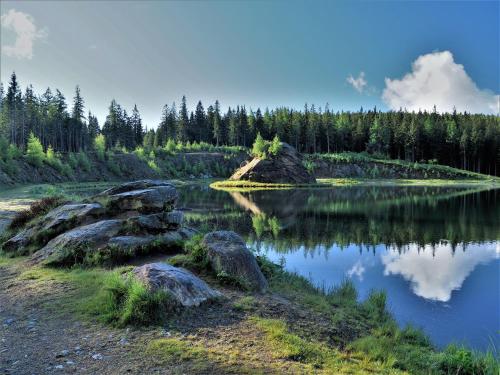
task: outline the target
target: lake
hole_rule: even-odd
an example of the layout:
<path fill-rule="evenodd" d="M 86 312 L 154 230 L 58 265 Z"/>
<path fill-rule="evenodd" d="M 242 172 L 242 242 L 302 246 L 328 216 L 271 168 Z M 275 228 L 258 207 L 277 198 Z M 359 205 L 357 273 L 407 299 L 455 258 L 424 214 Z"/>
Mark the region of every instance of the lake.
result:
<path fill-rule="evenodd" d="M 289 269 L 308 278 L 317 286 L 330 288 L 349 278 L 355 284 L 362 300 L 373 289 L 384 289 L 387 293 L 389 308 L 401 325 L 409 323 L 423 328 L 437 346 L 443 346 L 451 342 L 464 343 L 478 350 L 484 350 L 493 345 L 500 349 L 500 189 L 482 189 L 478 187 L 356 186 L 315 189 L 282 190 L 241 193 L 212 190 L 205 182 L 178 186 L 180 196 L 178 207 L 185 209 L 187 224 L 204 230 L 223 229 L 233 230 L 245 237 L 250 247 Z M 25 205 L 30 199 L 61 192 L 82 196 L 101 191 L 110 184 L 88 184 L 39 185 L 0 191 L 0 218 L 13 207 Z"/>
<path fill-rule="evenodd" d="M 356 186 L 325 189 L 304 189 L 242 193 L 217 191 L 204 185 L 182 187 L 179 206 L 188 209 L 186 217 L 189 224 L 206 229 L 228 229 L 236 231 L 245 237 L 249 246 L 278 263 L 283 263 L 286 269 L 304 276 L 320 287 L 330 288 L 347 278 L 353 281 L 362 300 L 373 288 L 387 291 L 389 308 L 402 326 L 409 323 L 423 328 L 437 346 L 443 346 L 451 342 L 464 343 L 478 350 L 485 350 L 493 343 L 498 349 L 500 342 L 500 190 L 483 190 L 479 188 L 435 187 L 392 187 Z"/>

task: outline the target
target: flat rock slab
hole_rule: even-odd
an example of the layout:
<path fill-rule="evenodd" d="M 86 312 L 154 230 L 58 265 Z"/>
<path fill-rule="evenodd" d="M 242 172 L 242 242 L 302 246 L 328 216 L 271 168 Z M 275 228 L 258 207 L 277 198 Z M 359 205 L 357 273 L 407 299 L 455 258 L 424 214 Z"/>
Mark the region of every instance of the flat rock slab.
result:
<path fill-rule="evenodd" d="M 179 304 L 186 307 L 198 306 L 204 302 L 222 297 L 221 293 L 211 288 L 202 280 L 183 268 L 179 268 L 163 263 L 151 263 L 135 268 L 132 273 L 141 281 L 147 285 L 153 291 L 162 290 L 172 295 Z"/>
<path fill-rule="evenodd" d="M 172 185 L 144 189 L 129 191 L 109 196 L 109 204 L 112 210 L 120 212 L 127 211 L 137 211 L 143 213 L 148 213 L 166 211 L 170 211 L 174 205 L 178 197 L 177 189 Z"/>
<path fill-rule="evenodd" d="M 32 261 L 36 263 L 53 264 L 61 264 L 59 265 L 81 263 L 86 255 L 96 251 L 107 245 L 108 240 L 118 234 L 123 225 L 123 220 L 104 220 L 84 226 L 78 227 L 62 234 L 49 241 L 44 247 L 33 254 Z"/>
<path fill-rule="evenodd" d="M 240 281 L 252 290 L 263 292 L 267 289 L 268 285 L 267 281 L 261 271 L 254 256 L 246 246 L 245 242 L 237 233 L 230 231 L 217 231 L 206 234 L 202 241 L 202 245 L 207 249 L 207 255 L 212 268 L 217 274 L 222 272 Z"/>
<path fill-rule="evenodd" d="M 98 194 L 97 196 L 109 196 L 131 191 L 136 190 L 142 190 L 162 186 L 174 186 L 167 181 L 163 180 L 158 180 L 144 179 L 146 180 L 141 180 L 125 183 L 115 187 L 106 190 Z"/>

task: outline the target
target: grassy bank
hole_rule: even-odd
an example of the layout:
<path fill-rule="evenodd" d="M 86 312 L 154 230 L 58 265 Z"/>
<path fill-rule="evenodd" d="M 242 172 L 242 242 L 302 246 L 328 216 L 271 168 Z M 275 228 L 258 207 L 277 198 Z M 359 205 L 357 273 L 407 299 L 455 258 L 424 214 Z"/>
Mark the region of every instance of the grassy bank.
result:
<path fill-rule="evenodd" d="M 264 295 L 252 294 L 240 289 L 237 284 L 207 272 L 206 256 L 194 240 L 186 244 L 185 253 L 172 260 L 173 264 L 185 266 L 225 293 L 226 298 L 208 309 L 215 310 L 216 322 L 202 321 L 210 318 L 203 309 L 198 316 L 195 311 L 181 309 L 173 303 L 167 294 L 152 293 L 127 274 L 131 267 L 113 269 L 91 268 L 58 269 L 38 267 L 25 268 L 25 258 L 0 258 L 0 267 L 19 270 L 16 280 L 23 283 L 30 282 L 33 290 L 64 288 L 64 294 L 42 306 L 55 317 L 66 314 L 93 322 L 99 322 L 117 327 L 133 326 L 168 327 L 170 337 L 147 340 L 141 350 L 156 363 L 178 366 L 188 373 L 202 373 L 216 369 L 223 373 L 241 373 L 274 372 L 330 374 L 334 373 L 437 374 L 497 374 L 499 369 L 498 357 L 494 352 L 476 353 L 466 348 L 452 345 L 439 352 L 421 331 L 411 327 L 399 328 L 386 308 L 386 300 L 384 292 L 373 292 L 365 301 L 359 301 L 356 289 L 347 281 L 332 290 L 318 289 L 303 277 L 286 271 L 261 256 L 257 261 L 270 283 L 270 293 Z M 207 337 L 202 337 L 187 328 L 194 323 L 192 319 L 213 332 Z M 221 321 L 235 320 L 225 334 L 230 335 L 230 339 L 220 341 Z M 276 303 L 284 303 L 285 314 L 276 308 Z M 137 332 L 148 332 L 148 328 L 142 328 Z M 220 315 L 225 315 L 222 320 L 218 321 Z"/>
<path fill-rule="evenodd" d="M 263 190 L 295 189 L 306 188 L 329 188 L 337 186 L 347 186 L 351 185 L 362 186 L 455 186 L 459 187 L 482 186 L 500 186 L 500 179 L 496 178 L 486 179 L 396 179 L 375 179 L 353 178 L 320 178 L 313 184 L 298 184 L 276 183 L 266 183 L 242 180 L 232 180 L 216 181 L 209 185 L 212 189 L 241 192 Z"/>

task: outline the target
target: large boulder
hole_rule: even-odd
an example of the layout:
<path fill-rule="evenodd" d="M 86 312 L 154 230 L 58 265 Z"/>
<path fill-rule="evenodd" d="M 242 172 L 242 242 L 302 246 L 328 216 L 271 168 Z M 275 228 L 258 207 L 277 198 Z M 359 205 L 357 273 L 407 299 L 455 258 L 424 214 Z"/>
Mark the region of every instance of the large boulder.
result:
<path fill-rule="evenodd" d="M 84 262 L 86 257 L 106 246 L 109 240 L 120 232 L 123 225 L 124 220 L 103 220 L 98 222 L 76 228 L 61 234 L 50 241 L 42 248 L 33 254 L 32 261 L 38 263 L 57 265 L 70 265 Z"/>
<path fill-rule="evenodd" d="M 202 245 L 206 248 L 209 261 L 212 268 L 216 273 L 223 273 L 245 285 L 248 289 L 262 292 L 266 290 L 268 286 L 267 281 L 261 271 L 254 256 L 247 248 L 244 240 L 237 234 L 231 231 L 217 231 L 206 234 L 202 241 Z"/>
<path fill-rule="evenodd" d="M 108 204 L 111 210 L 118 212 L 127 211 L 135 211 L 143 213 L 148 213 L 166 211 L 170 211 L 173 207 L 178 197 L 178 193 L 173 185 L 169 185 L 167 186 L 161 186 L 145 189 L 128 191 L 121 193 L 109 196 Z"/>
<path fill-rule="evenodd" d="M 293 184 L 316 183 L 315 177 L 304 168 L 302 157 L 293 147 L 286 143 L 282 143 L 281 149 L 277 155 L 273 156 L 269 156 L 264 159 L 258 158 L 254 158 L 249 162 L 234 172 L 229 180 L 243 180 L 266 183 L 289 183 Z"/>
<path fill-rule="evenodd" d="M 24 229 L 15 236 L 4 243 L 1 247 L 6 251 L 15 251 L 22 254 L 24 249 L 31 244 L 36 244 L 42 246 L 50 240 L 62 232 L 93 221 L 103 213 L 104 209 L 102 205 L 98 203 L 92 203 L 88 204 L 65 204 L 50 211 L 36 222 L 28 227 Z"/>
<path fill-rule="evenodd" d="M 151 263 L 135 268 L 132 273 L 142 282 L 147 285 L 149 289 L 153 291 L 162 290 L 170 294 L 176 301 L 179 304 L 186 307 L 197 306 L 204 302 L 222 297 L 221 293 L 211 288 L 202 280 L 195 276 L 190 272 L 184 269 L 174 267 L 164 263 Z"/>
<path fill-rule="evenodd" d="M 183 213 L 173 209 L 178 196 L 175 186 L 165 181 L 155 180 L 141 180 L 120 185 L 86 200 L 87 203 L 78 203 L 64 204 L 37 218 L 2 245 L 3 250 L 27 254 L 32 253 L 32 262 L 50 265 L 71 265 L 80 263 L 95 264 L 117 264 L 136 256 L 169 251 L 181 248 L 182 242 L 193 236 L 195 232 L 189 228 L 182 227 Z"/>

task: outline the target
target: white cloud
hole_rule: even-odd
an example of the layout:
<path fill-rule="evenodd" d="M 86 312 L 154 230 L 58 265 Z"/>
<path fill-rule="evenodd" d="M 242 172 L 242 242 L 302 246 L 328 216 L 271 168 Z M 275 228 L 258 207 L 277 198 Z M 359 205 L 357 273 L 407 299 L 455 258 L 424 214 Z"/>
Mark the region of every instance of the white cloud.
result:
<path fill-rule="evenodd" d="M 33 55 L 33 45 L 35 40 L 45 38 L 47 35 L 47 29 L 37 29 L 34 20 L 32 16 L 23 12 L 19 12 L 14 9 L 10 9 L 7 13 L 2 14 L 0 20 L 2 29 L 13 31 L 15 34 L 15 40 L 12 45 L 1 45 L 1 52 L 10 57 L 15 57 L 19 59 L 32 59 Z"/>
<path fill-rule="evenodd" d="M 366 269 L 365 268 L 361 262 L 362 261 L 357 261 L 347 272 L 348 277 L 351 278 L 354 276 L 357 276 L 360 281 L 363 281 L 363 275 Z"/>
<path fill-rule="evenodd" d="M 445 302 L 449 301 L 453 290 L 459 290 L 465 280 L 479 264 L 485 264 L 500 257 L 500 247 L 492 243 L 468 245 L 466 252 L 458 248 L 454 254 L 449 244 L 438 245 L 433 253 L 431 246 L 426 246 L 422 252 L 417 245 L 411 245 L 409 250 L 400 255 L 395 249 L 382 255 L 381 259 L 384 266 L 384 275 L 399 274 L 405 279 L 411 282 L 411 287 L 414 293 L 423 298 Z"/>
<path fill-rule="evenodd" d="M 392 109 L 406 108 L 408 110 L 432 110 L 434 105 L 442 112 L 452 112 L 454 107 L 460 112 L 466 111 L 473 113 L 499 113 L 500 95 L 496 95 L 488 90 L 481 90 L 468 75 L 462 65 L 455 63 L 452 53 L 448 51 L 444 51 L 421 55 L 412 63 L 412 72 L 408 73 L 401 79 L 395 79 L 385 78 L 385 88 L 382 95 L 384 102 Z"/>
<path fill-rule="evenodd" d="M 351 75 L 349 75 L 346 79 L 347 82 L 356 90 L 360 93 L 364 91 L 367 84 L 367 82 L 365 78 L 365 74 L 364 72 L 360 72 L 357 78 L 355 78 Z"/>

